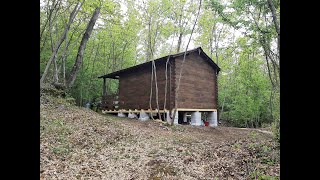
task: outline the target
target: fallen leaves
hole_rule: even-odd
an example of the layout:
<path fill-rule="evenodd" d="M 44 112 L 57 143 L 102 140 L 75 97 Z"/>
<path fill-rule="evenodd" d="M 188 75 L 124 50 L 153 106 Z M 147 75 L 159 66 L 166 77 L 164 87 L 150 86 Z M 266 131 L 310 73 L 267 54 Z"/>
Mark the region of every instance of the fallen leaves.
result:
<path fill-rule="evenodd" d="M 40 147 L 40 179 L 215 179 L 249 179 L 253 176 L 264 175 L 279 177 L 280 172 L 279 159 L 279 149 L 272 139 L 264 133 L 257 132 L 254 139 L 250 137 L 250 130 L 228 127 L 219 127 L 215 128 L 187 126 L 180 125 L 171 127 L 161 122 L 148 121 L 142 122 L 135 119 L 120 118 L 109 115 L 102 115 L 87 109 L 64 104 L 63 100 L 56 100 L 51 97 L 42 96 L 41 110 L 40 135 L 41 142 Z"/>

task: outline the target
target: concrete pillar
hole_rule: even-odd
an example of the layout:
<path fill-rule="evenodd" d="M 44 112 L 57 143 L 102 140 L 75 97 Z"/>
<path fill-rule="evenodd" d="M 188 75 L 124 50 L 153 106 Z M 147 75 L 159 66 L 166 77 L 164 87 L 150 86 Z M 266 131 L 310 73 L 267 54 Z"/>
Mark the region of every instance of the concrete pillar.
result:
<path fill-rule="evenodd" d="M 183 114 L 183 122 L 187 123 L 185 122 L 187 122 L 187 113 L 185 111 Z"/>
<path fill-rule="evenodd" d="M 217 112 L 209 112 L 208 114 L 209 126 L 212 127 L 217 127 L 218 123 L 217 122 Z"/>
<path fill-rule="evenodd" d="M 178 115 L 179 111 L 176 111 L 175 117 L 173 118 L 174 120 L 173 124 L 174 122 L 174 124 L 178 124 Z M 172 114 L 174 114 L 174 110 L 173 109 Z"/>
<path fill-rule="evenodd" d="M 170 112 L 169 111 L 165 113 L 165 118 L 168 123 L 171 123 L 172 119 L 170 117 Z"/>
<path fill-rule="evenodd" d="M 141 111 L 139 115 L 139 120 L 144 121 L 149 120 L 149 115 L 143 111 Z"/>
<path fill-rule="evenodd" d="M 119 112 L 117 116 L 120 117 L 126 117 L 126 115 L 124 113 L 120 112 Z"/>
<path fill-rule="evenodd" d="M 202 121 L 201 118 L 201 113 L 197 111 L 198 112 L 192 112 L 191 115 L 191 125 L 199 126 L 203 123 L 200 122 Z"/>
<path fill-rule="evenodd" d="M 128 114 L 128 118 L 134 119 L 132 118 L 137 118 L 137 115 L 135 113 L 131 113 L 131 112 Z"/>

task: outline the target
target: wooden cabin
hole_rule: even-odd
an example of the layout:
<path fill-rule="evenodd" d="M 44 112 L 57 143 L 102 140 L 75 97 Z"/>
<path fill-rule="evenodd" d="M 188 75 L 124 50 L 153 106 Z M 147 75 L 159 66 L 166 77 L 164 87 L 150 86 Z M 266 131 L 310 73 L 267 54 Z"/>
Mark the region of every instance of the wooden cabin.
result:
<path fill-rule="evenodd" d="M 142 111 L 151 113 L 156 111 L 155 109 L 161 110 L 162 114 L 168 112 L 169 116 L 172 116 L 175 105 L 177 102 L 177 111 L 181 113 L 175 116 L 175 123 L 183 124 L 186 120 L 187 113 L 189 113 L 214 112 L 217 120 L 217 95 L 218 91 L 217 82 L 217 76 L 220 70 L 217 64 L 203 51 L 201 47 L 187 51 L 185 61 L 183 64 L 184 52 L 163 57 L 154 60 L 156 76 L 157 80 L 153 75 L 152 89 L 151 89 L 152 61 L 147 62 L 98 77 L 104 79 L 103 92 L 103 104 L 105 108 L 105 113 L 120 113 L 118 112 L 129 113 L 132 111 L 139 113 Z M 106 90 L 106 78 L 119 79 L 119 93 L 115 96 L 110 95 Z M 180 85 L 178 92 L 178 97 L 176 90 L 181 69 L 182 67 Z M 156 84 L 158 88 L 158 107 L 156 99 Z M 150 96 L 152 91 L 151 106 L 150 105 Z"/>

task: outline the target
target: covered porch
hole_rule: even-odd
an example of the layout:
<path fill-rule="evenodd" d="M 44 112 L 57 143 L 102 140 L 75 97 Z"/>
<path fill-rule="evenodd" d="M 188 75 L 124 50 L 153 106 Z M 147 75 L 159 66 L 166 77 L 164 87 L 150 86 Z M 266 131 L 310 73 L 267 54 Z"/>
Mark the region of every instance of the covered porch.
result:
<path fill-rule="evenodd" d="M 102 93 L 101 102 L 101 109 L 104 110 L 109 110 L 116 111 L 120 109 L 120 105 L 121 103 L 119 101 L 119 96 L 118 91 L 119 93 L 119 88 L 118 86 L 116 92 L 107 91 L 107 78 L 109 78 L 111 80 L 115 80 L 119 81 L 119 75 L 116 79 L 116 77 L 102 77 L 103 79 Z"/>

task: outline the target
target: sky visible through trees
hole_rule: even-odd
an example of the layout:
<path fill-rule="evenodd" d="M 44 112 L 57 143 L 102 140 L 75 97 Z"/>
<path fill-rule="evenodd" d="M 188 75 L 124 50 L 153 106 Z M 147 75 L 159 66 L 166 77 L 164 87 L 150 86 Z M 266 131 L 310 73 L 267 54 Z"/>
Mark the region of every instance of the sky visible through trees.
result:
<path fill-rule="evenodd" d="M 203 0 L 198 20 L 195 22 L 200 0 L 194 0 L 119 0 L 40 0 L 40 71 L 41 83 L 53 83 L 65 86 L 68 92 L 77 100 L 78 104 L 83 104 L 88 101 L 99 100 L 102 93 L 102 81 L 96 77 L 164 56 L 184 51 L 191 34 L 194 23 L 196 23 L 188 49 L 192 49 L 199 46 L 219 65 L 221 71 L 218 77 L 220 119 L 240 127 L 260 127 L 264 125 L 273 123 L 274 128 L 279 130 L 280 115 L 279 111 L 280 103 L 280 2 L 276 0 Z M 107 92 L 117 93 L 117 81 L 108 80 Z M 90 24 L 94 26 L 90 32 Z"/>

